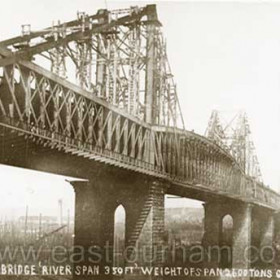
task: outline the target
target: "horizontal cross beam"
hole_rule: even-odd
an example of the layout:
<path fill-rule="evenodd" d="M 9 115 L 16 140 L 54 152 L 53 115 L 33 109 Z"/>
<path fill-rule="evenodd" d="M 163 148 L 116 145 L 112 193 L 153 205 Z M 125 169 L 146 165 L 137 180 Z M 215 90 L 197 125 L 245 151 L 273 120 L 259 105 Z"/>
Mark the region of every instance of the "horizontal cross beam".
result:
<path fill-rule="evenodd" d="M 93 25 L 91 29 L 88 27 L 84 32 L 83 30 L 77 31 L 65 36 L 64 38 L 60 38 L 56 41 L 55 38 L 49 38 L 48 41 L 24 49 L 16 52 L 10 52 L 8 55 L 3 52 L 3 46 L 7 45 L 8 41 L 0 43 L 0 55 L 5 57 L 0 60 L 0 67 L 2 67 L 15 63 L 19 61 L 28 59 L 34 55 L 73 41 L 77 41 L 84 38 L 88 37 L 95 33 L 99 33 L 104 32 L 116 26 L 123 25 L 127 25 L 135 23 L 139 21 L 144 16 L 152 13 L 156 13 L 155 5 L 147 5 L 144 9 L 137 13 L 127 16 L 122 17 L 116 20 L 111 21 L 110 23 L 98 24 Z M 17 41 L 19 39 L 15 38 L 9 42 Z"/>

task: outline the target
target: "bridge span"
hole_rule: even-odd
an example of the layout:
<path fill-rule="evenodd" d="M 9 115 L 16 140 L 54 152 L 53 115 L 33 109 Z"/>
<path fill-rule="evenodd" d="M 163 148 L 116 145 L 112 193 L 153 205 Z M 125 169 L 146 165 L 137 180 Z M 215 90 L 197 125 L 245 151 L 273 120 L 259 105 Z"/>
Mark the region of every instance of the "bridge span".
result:
<path fill-rule="evenodd" d="M 149 254 L 154 257 L 153 247 L 164 245 L 164 195 L 169 194 L 205 201 L 205 231 L 203 241 L 204 246 L 220 245 L 221 221 L 229 213 L 234 220 L 232 266 L 238 268 L 250 268 L 248 246 L 255 240 L 257 246 L 272 244 L 274 235 L 280 230 L 277 216 L 280 206 L 280 195 L 246 172 L 242 165 L 228 149 L 213 140 L 185 129 L 175 85 L 167 57 L 166 48 L 161 31 L 161 26 L 154 4 L 141 8 L 136 7 L 119 11 L 100 10 L 94 15 L 79 14 L 76 20 L 34 32 L 29 26 L 24 26 L 22 35 L 0 42 L 0 163 L 82 178 L 87 180 L 71 182 L 76 194 L 75 225 L 75 244 L 89 248 L 94 245 L 105 246 L 105 242 L 113 243 L 114 211 L 121 203 L 126 211 L 126 242 L 127 246 L 146 245 L 150 248 Z M 150 263 L 161 265 L 159 257 L 155 257 Z M 261 225 L 261 230 L 253 230 L 256 223 Z M 74 80 L 69 77 L 74 73 Z"/>

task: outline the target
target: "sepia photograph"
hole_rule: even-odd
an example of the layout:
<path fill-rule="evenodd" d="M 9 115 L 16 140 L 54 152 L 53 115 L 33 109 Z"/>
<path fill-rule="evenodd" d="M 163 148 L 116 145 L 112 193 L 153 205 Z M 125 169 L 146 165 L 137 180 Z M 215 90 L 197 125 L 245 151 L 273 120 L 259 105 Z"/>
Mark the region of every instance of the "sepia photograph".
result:
<path fill-rule="evenodd" d="M 0 268 L 0 280 L 183 280 L 280 279 L 280 1 L 186 1 L 59 0 L 0 0 Z"/>

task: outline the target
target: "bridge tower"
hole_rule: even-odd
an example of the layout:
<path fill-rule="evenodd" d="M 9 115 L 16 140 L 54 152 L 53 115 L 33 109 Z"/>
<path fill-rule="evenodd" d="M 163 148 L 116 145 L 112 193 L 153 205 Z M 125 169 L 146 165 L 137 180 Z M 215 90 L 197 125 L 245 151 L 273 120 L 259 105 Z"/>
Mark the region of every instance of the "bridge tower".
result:
<path fill-rule="evenodd" d="M 162 265 L 164 256 L 162 251 L 164 228 L 164 197 L 167 186 L 163 181 L 123 171 L 102 167 L 86 181 L 79 181 L 71 182 L 74 188 L 76 200 L 75 207 L 75 246 L 85 249 L 85 260 L 83 264 L 92 264 L 93 252 L 98 253 L 98 259 L 102 271 L 105 267 L 112 267 L 113 263 L 114 233 L 114 212 L 119 205 L 123 206 L 126 212 L 125 231 L 125 239 L 126 249 L 124 256 L 126 265 L 132 265 L 157 266 Z M 178 106 L 176 88 L 173 82 L 168 62 L 164 43 L 160 29 L 161 25 L 158 19 L 155 5 L 148 5 L 145 9 L 146 20 L 140 24 L 139 19 L 128 24 L 130 31 L 128 43 L 131 53 L 128 58 L 129 69 L 126 77 L 121 77 L 119 60 L 120 55 L 114 46 L 115 34 L 115 29 L 109 29 L 107 33 L 98 34 L 97 45 L 96 82 L 97 95 L 116 106 L 120 106 L 133 116 L 138 117 L 150 125 L 177 126 L 178 116 L 182 118 L 181 113 Z M 118 19 L 120 11 L 99 10 L 99 24 L 110 24 L 110 21 Z M 141 83 L 139 75 L 140 67 L 144 68 L 144 95 L 142 106 L 140 93 Z M 122 94 L 117 92 L 117 81 L 121 78 L 123 82 L 119 85 L 124 86 L 125 90 Z M 132 18 L 140 12 L 137 7 L 132 7 L 128 13 Z M 139 60 L 144 45 L 144 67 Z M 144 32 L 146 38 L 143 46 L 143 36 L 140 32 Z M 106 269 L 100 273 L 105 277 Z M 148 154 L 148 162 L 155 164 L 150 159 Z M 78 74 L 84 73 L 79 69 Z M 83 82 L 81 86 L 87 86 Z M 149 146 L 153 143 L 145 143 Z M 80 279 L 86 279 L 82 275 Z"/>
<path fill-rule="evenodd" d="M 121 171 L 105 171 L 93 176 L 92 180 L 71 182 L 74 188 L 76 197 L 75 210 L 75 247 L 77 247 L 77 255 L 81 254 L 78 248 L 83 248 L 83 265 L 93 265 L 94 261 L 100 266 L 101 274 L 106 278 L 106 271 L 114 265 L 114 215 L 115 211 L 119 205 L 123 206 L 126 214 L 125 227 L 125 249 L 123 253 L 123 257 L 126 266 L 154 266 L 158 266 L 162 264 L 164 256 L 162 251 L 164 243 L 164 196 L 166 191 L 166 187 L 161 181 L 148 179 L 149 178 Z M 127 275 L 128 279 L 133 276 L 138 276 L 139 271 L 135 270 Z M 76 275 L 76 279 L 87 279 L 84 275 L 82 276 Z M 79 266 L 82 262 L 78 262 L 75 266 Z"/>
<path fill-rule="evenodd" d="M 256 267 L 266 262 L 267 266 L 267 259 L 273 254 L 273 243 L 277 232 L 279 232 L 279 225 L 278 218 L 274 210 L 269 208 L 262 208 L 251 203 L 218 198 L 220 199 L 209 200 L 204 204 L 205 216 L 205 232 L 203 240 L 206 249 L 216 245 L 220 246 L 221 251 L 211 256 L 215 259 L 210 264 L 219 266 L 221 262 L 222 250 L 227 250 L 230 248 L 223 248 L 222 237 L 222 220 L 226 215 L 230 215 L 233 219 L 232 246 L 230 255 L 226 255 L 230 260 L 231 266 L 235 268 L 245 268 Z M 248 178 L 254 178 L 254 183 L 253 196 L 256 197 L 260 194 L 256 188 L 257 184 L 262 181 L 260 168 L 251 134 L 248 118 L 244 112 L 240 112 L 233 117 L 230 121 L 224 122 L 221 121 L 221 113 L 214 109 L 211 115 L 205 135 L 231 154 L 236 160 L 236 164 L 239 165 Z M 269 251 L 265 257 L 261 254 L 265 248 Z M 243 183 L 244 190 L 248 186 Z M 269 245 L 269 248 L 264 247 Z"/>
<path fill-rule="evenodd" d="M 214 141 L 219 145 L 224 147 L 236 160 L 245 173 L 250 176 L 255 178 L 259 181 L 262 181 L 262 178 L 259 161 L 258 160 L 255 146 L 253 140 L 248 118 L 245 112 L 241 111 L 236 114 L 232 116 L 230 120 L 221 121 L 222 113 L 216 110 L 213 110 L 205 133 L 205 136 Z"/>
<path fill-rule="evenodd" d="M 250 203 L 238 202 L 233 200 L 223 199 L 217 199 L 213 200 L 209 200 L 204 204 L 205 216 L 205 224 L 203 241 L 203 245 L 206 251 L 205 266 L 211 267 L 223 267 L 223 263 L 227 263 L 227 268 L 237 268 L 248 269 L 254 267 L 272 267 L 272 264 L 275 260 L 274 256 L 275 250 L 273 247 L 276 229 L 275 224 L 278 219 L 275 215 L 275 211 L 268 209 L 263 209 Z M 223 243 L 223 220 L 228 214 L 232 219 L 233 225 L 230 244 Z M 241 279 L 249 279 L 247 276 Z"/>

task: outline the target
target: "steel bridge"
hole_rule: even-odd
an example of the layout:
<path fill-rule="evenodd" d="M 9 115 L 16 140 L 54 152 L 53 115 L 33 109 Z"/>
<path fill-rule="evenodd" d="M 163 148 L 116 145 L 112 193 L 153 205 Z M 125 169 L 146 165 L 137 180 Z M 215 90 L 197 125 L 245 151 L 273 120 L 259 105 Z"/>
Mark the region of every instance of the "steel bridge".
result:
<path fill-rule="evenodd" d="M 43 30 L 35 31 L 28 25 L 22 26 L 22 34 L 17 37 L 5 40 L 0 42 L 0 157 L 1 163 L 90 178 L 95 176 L 87 174 L 97 172 L 95 168 L 75 174 L 75 168 L 64 172 L 61 165 L 76 159 L 76 171 L 81 169 L 78 163 L 84 162 L 88 166 L 96 166 L 106 171 L 115 170 L 126 183 L 124 174 L 134 174 L 165 186 L 164 192 L 207 201 L 227 201 L 239 203 L 274 213 L 280 209 L 280 195 L 264 185 L 256 173 L 248 171 L 248 155 L 244 150 L 246 137 L 238 136 L 239 146 L 235 141 L 234 150 L 219 141 L 222 136 L 218 133 L 217 116 L 213 113 L 209 124 L 207 137 L 186 130 L 179 103 L 176 87 L 168 60 L 165 41 L 162 32 L 162 25 L 158 18 L 155 5 L 149 5 L 143 8 L 135 7 L 123 10 L 99 10 L 94 16 L 79 12 L 76 20 L 64 23 L 59 22 Z M 144 223 L 144 221 L 132 225 L 128 243 L 136 242 Z M 44 163 L 50 155 L 59 155 L 59 160 L 65 158 L 56 169 Z M 153 192 L 154 184 L 150 191 L 154 197 L 157 191 Z M 36 165 L 29 162 L 36 157 Z"/>

